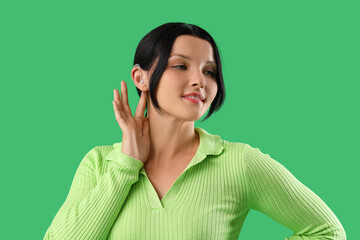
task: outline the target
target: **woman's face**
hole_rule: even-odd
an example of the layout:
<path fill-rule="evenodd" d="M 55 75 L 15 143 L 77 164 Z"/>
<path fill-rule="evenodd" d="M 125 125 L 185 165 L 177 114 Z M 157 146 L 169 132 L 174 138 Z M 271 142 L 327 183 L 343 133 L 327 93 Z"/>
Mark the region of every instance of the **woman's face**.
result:
<path fill-rule="evenodd" d="M 212 48 L 211 44 L 207 41 L 197 37 L 189 35 L 180 35 L 174 42 L 167 66 L 158 84 L 156 95 L 158 102 L 166 117 L 170 116 L 187 121 L 195 121 L 201 118 L 207 111 L 215 97 L 218 89 L 215 76 L 217 70 Z M 201 94 L 204 100 L 200 101 L 192 100 L 183 96 L 193 92 Z"/>

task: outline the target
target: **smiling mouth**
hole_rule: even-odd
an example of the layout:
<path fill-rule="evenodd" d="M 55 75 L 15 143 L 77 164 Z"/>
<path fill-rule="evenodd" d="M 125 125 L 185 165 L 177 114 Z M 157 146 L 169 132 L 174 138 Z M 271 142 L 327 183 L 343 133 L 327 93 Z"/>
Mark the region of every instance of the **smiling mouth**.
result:
<path fill-rule="evenodd" d="M 198 103 L 203 102 L 202 100 L 198 99 L 185 96 L 186 97 L 182 97 L 185 99 L 189 101 L 194 103 Z"/>

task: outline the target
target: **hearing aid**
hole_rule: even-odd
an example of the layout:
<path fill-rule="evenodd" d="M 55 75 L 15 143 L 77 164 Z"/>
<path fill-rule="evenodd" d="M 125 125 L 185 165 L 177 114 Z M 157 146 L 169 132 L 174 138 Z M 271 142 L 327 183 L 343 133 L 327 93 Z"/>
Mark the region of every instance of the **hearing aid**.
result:
<path fill-rule="evenodd" d="M 140 77 L 140 83 L 143 84 L 144 82 L 142 78 L 141 79 L 141 74 Z M 140 65 L 139 64 L 135 64 L 134 66 L 139 68 L 140 71 Z"/>

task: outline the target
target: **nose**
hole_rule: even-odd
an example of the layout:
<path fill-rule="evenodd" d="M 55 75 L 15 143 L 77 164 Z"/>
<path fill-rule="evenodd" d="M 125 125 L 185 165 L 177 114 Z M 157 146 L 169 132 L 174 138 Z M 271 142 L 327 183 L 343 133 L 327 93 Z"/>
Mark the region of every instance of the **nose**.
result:
<path fill-rule="evenodd" d="M 198 85 L 200 88 L 204 88 L 205 84 L 205 77 L 203 73 L 202 74 L 201 70 L 196 70 L 196 72 L 193 77 L 192 83 L 193 87 L 194 85 Z"/>

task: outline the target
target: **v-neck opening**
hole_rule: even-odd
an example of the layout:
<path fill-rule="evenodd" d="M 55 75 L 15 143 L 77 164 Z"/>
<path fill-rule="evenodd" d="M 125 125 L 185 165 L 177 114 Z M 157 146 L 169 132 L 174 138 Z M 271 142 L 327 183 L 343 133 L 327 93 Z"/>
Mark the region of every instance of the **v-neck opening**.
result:
<path fill-rule="evenodd" d="M 184 199 L 185 196 L 179 196 L 183 190 L 184 181 L 188 170 L 192 167 L 201 162 L 209 155 L 220 155 L 224 148 L 220 136 L 211 134 L 205 130 L 199 127 L 194 129 L 199 134 L 199 138 L 200 142 L 197 150 L 194 156 L 185 169 L 174 182 L 170 188 L 160 201 L 160 199 L 154 187 L 149 179 L 146 174 L 145 170 L 143 166 L 140 168 L 139 177 L 139 182 L 144 190 L 145 195 L 151 208 L 156 209 L 169 208 L 175 204 L 180 200 L 178 199 Z M 120 158 L 124 156 L 121 154 L 122 142 L 118 142 L 113 144 L 113 150 L 106 156 L 106 160 L 118 161 L 120 163 L 124 161 Z M 135 166 L 140 166 L 140 160 L 133 161 L 129 159 L 128 164 L 132 163 Z M 143 179 L 144 176 L 147 179 Z"/>
<path fill-rule="evenodd" d="M 143 186 L 144 186 L 149 203 L 151 208 L 168 208 L 172 206 L 175 202 L 179 193 L 180 193 L 184 178 L 187 172 L 187 170 L 193 166 L 195 161 L 194 160 L 200 160 L 199 158 L 205 159 L 203 158 L 207 157 L 201 153 L 198 147 L 198 150 L 192 159 L 187 166 L 174 182 L 164 196 L 160 199 L 157 192 L 156 192 L 155 188 L 148 177 L 144 168 L 141 168 L 140 173 L 142 173 L 146 179 Z"/>
<path fill-rule="evenodd" d="M 207 156 L 201 153 L 201 148 L 204 140 L 201 134 L 199 129 L 195 128 L 195 130 L 199 137 L 199 144 L 195 154 L 189 163 L 179 176 L 176 179 L 169 189 L 161 199 L 156 191 L 154 186 L 151 182 L 146 173 L 144 167 L 141 168 L 140 173 L 143 174 L 146 179 L 144 185 L 145 189 L 151 208 L 168 208 L 176 201 L 176 197 L 179 193 L 181 189 L 182 183 L 188 169 L 195 165 L 197 163 L 204 159 Z"/>

